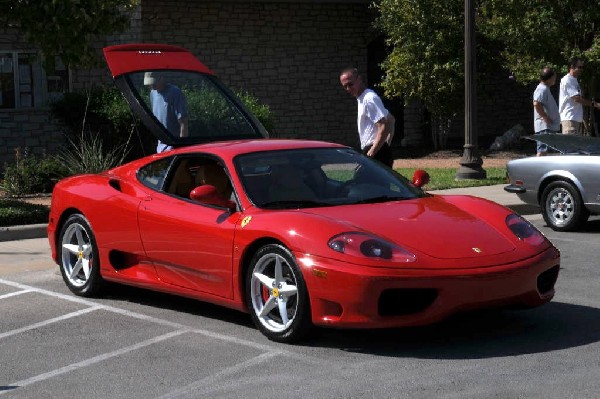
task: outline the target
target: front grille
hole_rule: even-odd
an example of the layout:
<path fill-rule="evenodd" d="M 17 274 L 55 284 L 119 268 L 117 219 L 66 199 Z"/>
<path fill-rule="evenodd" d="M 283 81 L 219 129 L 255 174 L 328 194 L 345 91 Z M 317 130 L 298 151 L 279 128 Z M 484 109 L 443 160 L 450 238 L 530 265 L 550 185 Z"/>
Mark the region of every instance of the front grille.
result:
<path fill-rule="evenodd" d="M 426 288 L 420 289 L 392 289 L 384 290 L 379 297 L 378 306 L 378 312 L 380 316 L 396 316 L 409 315 L 423 311 L 433 303 L 437 297 L 437 290 Z"/>
<path fill-rule="evenodd" d="M 559 271 L 559 264 L 540 274 L 537 279 L 537 289 L 540 294 L 544 294 L 552 290 L 557 280 L 558 275 Z"/>

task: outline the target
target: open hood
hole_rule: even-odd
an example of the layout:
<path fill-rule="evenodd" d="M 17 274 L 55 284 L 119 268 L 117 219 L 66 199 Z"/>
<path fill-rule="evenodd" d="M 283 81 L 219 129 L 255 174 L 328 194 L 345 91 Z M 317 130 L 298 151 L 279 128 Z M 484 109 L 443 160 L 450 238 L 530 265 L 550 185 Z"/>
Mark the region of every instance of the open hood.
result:
<path fill-rule="evenodd" d="M 246 139 L 267 138 L 268 134 L 262 125 L 244 106 L 234 93 L 221 84 L 214 74 L 189 51 L 177 46 L 154 44 L 129 44 L 104 47 L 104 55 L 115 82 L 124 95 L 131 108 L 149 130 L 163 143 L 176 147 L 216 141 Z"/>
<path fill-rule="evenodd" d="M 523 138 L 544 143 L 549 147 L 563 154 L 576 155 L 600 155 L 600 138 L 588 136 L 580 136 L 560 134 L 541 134 L 539 135 L 529 136 L 523 137 Z"/>

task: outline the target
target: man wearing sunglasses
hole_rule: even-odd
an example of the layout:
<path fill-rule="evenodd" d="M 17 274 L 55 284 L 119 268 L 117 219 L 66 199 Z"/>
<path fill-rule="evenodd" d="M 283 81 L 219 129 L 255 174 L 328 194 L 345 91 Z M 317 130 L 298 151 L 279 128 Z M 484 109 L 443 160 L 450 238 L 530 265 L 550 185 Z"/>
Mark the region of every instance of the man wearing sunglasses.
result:
<path fill-rule="evenodd" d="M 589 100 L 582 97 L 578 80 L 585 67 L 584 60 L 578 57 L 571 60 L 569 73 L 562 78 L 560 84 L 559 105 L 559 109 L 561 120 L 562 134 L 582 135 L 581 127 L 583 120 L 583 106 L 591 106 L 600 109 L 600 104 L 593 100 Z"/>
<path fill-rule="evenodd" d="M 380 97 L 372 90 L 367 88 L 356 68 L 346 68 L 340 72 L 340 82 L 344 90 L 356 98 L 358 105 L 358 111 L 357 122 L 361 148 L 362 152 L 369 157 L 373 158 L 386 165 L 392 168 L 394 160 L 390 145 L 394 132 L 395 117 L 385 108 Z"/>

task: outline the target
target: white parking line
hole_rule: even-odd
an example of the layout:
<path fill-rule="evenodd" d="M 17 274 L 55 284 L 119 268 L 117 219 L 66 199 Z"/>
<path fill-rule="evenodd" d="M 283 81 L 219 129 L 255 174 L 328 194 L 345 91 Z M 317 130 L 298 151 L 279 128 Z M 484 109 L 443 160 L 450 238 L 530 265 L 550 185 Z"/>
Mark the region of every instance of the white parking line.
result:
<path fill-rule="evenodd" d="M 66 320 L 70 318 L 79 316 L 101 308 L 98 306 L 96 306 L 70 313 L 54 318 L 50 319 L 17 329 L 5 332 L 0 334 L 0 339 L 1 339 L 23 332 L 31 330 L 51 324 L 59 321 Z"/>
<path fill-rule="evenodd" d="M 169 394 L 167 395 L 182 395 L 189 393 L 188 389 L 200 387 L 210 381 L 254 364 L 260 363 L 276 355 L 281 355 L 316 364 L 322 364 L 321 360 L 305 355 L 279 349 L 273 346 L 258 343 L 202 329 L 195 329 L 178 323 L 115 307 L 102 304 L 76 296 L 67 295 L 14 282 L 8 280 L 0 279 L 0 283 L 21 289 L 23 291 L 34 292 L 61 299 L 89 306 L 88 308 L 62 316 L 15 330 L 0 334 L 0 339 L 21 332 L 33 329 L 55 322 L 82 315 L 95 310 L 104 310 L 129 317 L 175 328 L 175 331 L 111 352 L 104 354 L 26 379 L 9 384 L 8 387 L 19 388 L 52 378 L 62 374 L 76 370 L 168 339 L 189 332 L 203 335 L 207 337 L 256 349 L 265 352 L 257 357 L 235 365 Z M 0 391 L 0 395 L 14 391 L 10 390 Z"/>
<path fill-rule="evenodd" d="M 26 289 L 24 290 L 18 291 L 2 295 L 0 295 L 0 300 L 27 293 L 32 292 L 32 290 L 30 289 Z"/>
<path fill-rule="evenodd" d="M 61 299 L 86 305 L 95 309 L 100 309 L 130 317 L 151 322 L 176 329 L 183 329 L 222 341 L 235 343 L 239 345 L 257 349 L 266 352 L 278 351 L 292 357 L 300 358 L 306 361 L 321 361 L 310 357 L 279 349 L 273 346 L 258 343 L 238 338 L 233 336 L 217 333 L 208 330 L 191 328 L 188 326 L 178 323 L 131 311 L 99 303 L 79 297 L 71 295 L 67 295 L 14 282 L 8 280 L 0 279 L 0 284 L 4 284 L 25 290 L 42 294 Z"/>
<path fill-rule="evenodd" d="M 197 397 L 201 394 L 206 394 L 215 387 L 214 383 L 220 378 L 230 375 L 252 366 L 265 362 L 271 358 L 283 354 L 282 352 L 272 351 L 273 352 L 264 353 L 248 360 L 222 370 L 203 379 L 199 380 L 181 388 L 161 396 L 157 399 L 167 399 L 180 398 Z"/>
<path fill-rule="evenodd" d="M 6 388 L 20 388 L 42 381 L 92 365 L 111 358 L 119 356 L 144 347 L 172 338 L 190 331 L 185 329 L 175 331 L 150 339 L 141 342 L 118 350 L 100 355 L 45 373 L 23 380 L 8 384 Z M 0 396 L 8 392 L 13 392 L 14 390 L 6 389 L 8 390 L 0 391 Z"/>

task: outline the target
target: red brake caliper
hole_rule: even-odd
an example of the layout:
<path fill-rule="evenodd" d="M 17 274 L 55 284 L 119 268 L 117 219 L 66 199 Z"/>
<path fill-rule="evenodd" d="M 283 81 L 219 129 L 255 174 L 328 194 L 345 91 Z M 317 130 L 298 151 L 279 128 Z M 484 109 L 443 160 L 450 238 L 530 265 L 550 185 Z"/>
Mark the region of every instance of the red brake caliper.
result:
<path fill-rule="evenodd" d="M 266 286 L 262 285 L 262 293 L 261 291 L 263 301 L 265 302 L 269 299 L 270 295 L 269 290 Z"/>

